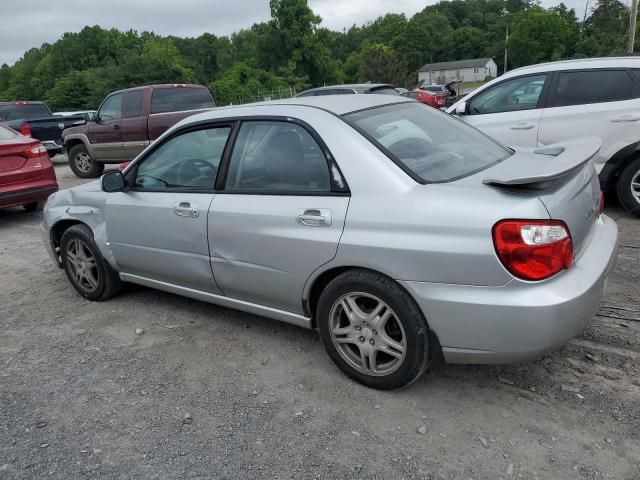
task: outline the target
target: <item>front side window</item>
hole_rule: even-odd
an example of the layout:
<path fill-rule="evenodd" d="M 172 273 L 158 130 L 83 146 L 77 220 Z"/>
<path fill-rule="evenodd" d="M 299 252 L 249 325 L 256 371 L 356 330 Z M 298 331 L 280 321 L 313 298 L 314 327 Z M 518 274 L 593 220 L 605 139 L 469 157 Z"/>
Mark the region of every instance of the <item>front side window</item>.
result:
<path fill-rule="evenodd" d="M 465 123 L 423 104 L 412 102 L 407 102 L 380 107 L 346 115 L 345 119 L 367 135 L 370 140 L 388 154 L 405 169 L 425 182 L 446 182 L 467 176 L 485 169 L 509 157 L 512 152 Z"/>
<path fill-rule="evenodd" d="M 544 74 L 516 78 L 502 82 L 480 93 L 470 100 L 468 114 L 472 115 L 477 114 L 482 114 L 499 113 L 532 109 L 537 108 L 538 102 L 548 76 Z"/>
<path fill-rule="evenodd" d="M 141 163 L 136 172 L 135 187 L 146 189 L 177 189 L 213 190 L 214 183 L 219 166 L 230 131 L 230 127 L 224 126 L 193 131 L 182 134 L 169 140 L 155 150 Z"/>
<path fill-rule="evenodd" d="M 625 70 L 594 70 L 590 71 L 559 72 L 555 92 L 553 106 L 566 106 L 618 101 L 631 99 L 633 95 L 633 81 L 630 75 Z"/>
<path fill-rule="evenodd" d="M 122 94 L 116 94 L 107 98 L 102 105 L 99 112 L 99 118 L 102 120 L 111 120 L 118 119 L 122 118 Z"/>
<path fill-rule="evenodd" d="M 329 192 L 331 188 L 327 161 L 320 147 L 306 129 L 299 125 L 287 122 L 269 121 L 249 121 L 242 124 L 231 158 L 225 186 L 226 191 L 265 192 Z"/>

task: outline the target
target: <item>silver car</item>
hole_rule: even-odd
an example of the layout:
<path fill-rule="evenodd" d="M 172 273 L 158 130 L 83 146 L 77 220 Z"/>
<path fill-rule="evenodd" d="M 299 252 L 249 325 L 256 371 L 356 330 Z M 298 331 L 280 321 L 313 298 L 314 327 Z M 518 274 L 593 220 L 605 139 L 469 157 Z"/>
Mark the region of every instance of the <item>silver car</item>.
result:
<path fill-rule="evenodd" d="M 598 179 L 590 160 L 600 148 L 598 139 L 588 138 L 534 150 L 511 151 L 447 114 L 399 96 L 357 95 L 304 98 L 218 109 L 187 118 L 168 131 L 122 171 L 108 172 L 98 181 L 55 193 L 45 205 L 42 227 L 44 242 L 54 262 L 64 269 L 72 285 L 85 298 L 98 301 L 112 297 L 127 281 L 317 330 L 332 361 L 351 378 L 374 388 L 393 389 L 413 382 L 434 360 L 462 363 L 498 363 L 519 361 L 539 356 L 568 342 L 595 313 L 616 255 L 617 224 L 603 214 Z"/>

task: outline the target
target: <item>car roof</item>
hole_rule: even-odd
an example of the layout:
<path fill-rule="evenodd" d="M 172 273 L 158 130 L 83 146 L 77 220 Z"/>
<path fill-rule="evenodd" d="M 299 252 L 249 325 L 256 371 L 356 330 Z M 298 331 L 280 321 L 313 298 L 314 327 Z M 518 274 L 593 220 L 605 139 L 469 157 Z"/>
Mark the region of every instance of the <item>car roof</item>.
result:
<path fill-rule="evenodd" d="M 224 107 L 218 107 L 190 117 L 186 123 L 238 116 L 265 115 L 265 109 L 284 106 L 299 107 L 307 107 L 311 109 L 320 109 L 339 116 L 354 112 L 391 104 L 415 102 L 411 99 L 400 95 L 330 95 L 315 97 L 297 97 L 272 101 Z"/>
<path fill-rule="evenodd" d="M 568 60 L 544 63 L 522 67 L 510 71 L 498 78 L 507 78 L 528 73 L 541 73 L 562 70 L 588 69 L 599 68 L 629 68 L 631 67 L 640 68 L 640 56 L 626 56 L 622 57 L 608 57 Z"/>
<path fill-rule="evenodd" d="M 395 88 L 392 84 L 378 83 L 354 83 L 352 84 L 342 84 L 326 86 L 318 87 L 309 89 L 299 93 L 299 95 L 304 93 L 318 91 L 337 89 L 351 89 L 355 90 L 359 92 L 366 91 L 373 89 L 381 88 Z"/>

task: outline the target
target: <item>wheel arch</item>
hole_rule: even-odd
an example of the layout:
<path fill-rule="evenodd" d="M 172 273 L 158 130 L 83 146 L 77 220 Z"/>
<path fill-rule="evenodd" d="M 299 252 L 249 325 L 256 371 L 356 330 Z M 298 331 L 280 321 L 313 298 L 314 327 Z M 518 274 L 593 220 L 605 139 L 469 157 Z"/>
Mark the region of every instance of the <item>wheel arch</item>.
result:
<path fill-rule="evenodd" d="M 394 282 L 410 296 L 415 301 L 413 295 L 400 283 L 387 274 L 378 270 L 372 268 L 355 265 L 342 265 L 338 266 L 333 266 L 322 271 L 318 271 L 309 279 L 305 288 L 305 293 L 302 301 L 304 314 L 311 317 L 311 328 L 315 330 L 317 327 L 315 313 L 320 296 L 325 287 L 334 279 L 343 273 L 352 270 L 366 270 L 385 277 Z M 428 319 L 425 313 L 416 302 L 426 321 L 429 333 L 430 361 L 430 365 L 432 369 L 436 369 L 445 363 L 441 345 L 437 333 L 429 327 Z"/>
<path fill-rule="evenodd" d="M 624 147 L 619 150 L 606 162 L 599 175 L 599 179 L 603 190 L 605 192 L 614 190 L 619 176 L 626 165 L 640 154 L 640 140 Z"/>
<path fill-rule="evenodd" d="M 71 227 L 75 225 L 84 225 L 91 229 L 89 225 L 79 220 L 70 218 L 58 220 L 51 228 L 50 231 L 51 243 L 54 251 L 56 255 L 58 266 L 62 269 L 62 264 L 60 260 L 60 242 L 65 231 Z"/>
<path fill-rule="evenodd" d="M 84 145 L 88 152 L 93 158 L 94 155 L 90 143 L 86 135 L 82 134 L 73 134 L 65 137 L 64 142 L 64 148 L 68 154 L 72 148 L 78 145 Z"/>

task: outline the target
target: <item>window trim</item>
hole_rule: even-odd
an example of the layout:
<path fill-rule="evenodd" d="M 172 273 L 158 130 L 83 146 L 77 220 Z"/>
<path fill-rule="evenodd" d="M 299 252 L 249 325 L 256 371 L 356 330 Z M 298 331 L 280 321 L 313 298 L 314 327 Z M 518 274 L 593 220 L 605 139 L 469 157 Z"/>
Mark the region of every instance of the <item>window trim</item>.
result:
<path fill-rule="evenodd" d="M 484 89 L 466 101 L 466 110 L 465 115 L 471 116 L 500 114 L 525 111 L 530 110 L 536 110 L 546 108 L 550 94 L 551 85 L 555 78 L 555 72 L 550 71 L 525 74 L 508 78 L 507 78 Z M 471 103 L 480 95 L 494 88 L 514 80 L 530 77 L 542 76 L 546 74 L 547 78 L 545 81 L 537 103 L 535 108 L 504 111 L 500 112 L 482 113 L 471 113 Z"/>
<path fill-rule="evenodd" d="M 223 158 L 219 167 L 215 187 L 216 194 L 271 196 L 319 196 L 323 197 L 330 196 L 350 196 L 351 194 L 346 180 L 332 153 L 317 132 L 307 123 L 302 120 L 293 117 L 257 115 L 235 118 L 238 122 L 236 130 L 232 133 L 233 140 L 229 150 L 229 155 Z M 243 124 L 250 122 L 277 122 L 294 124 L 306 130 L 316 143 L 325 159 L 329 176 L 331 191 L 272 190 L 226 190 L 226 183 L 231 160 L 239 132 Z M 338 172 L 344 186 L 340 187 L 333 174 L 334 169 Z"/>
<path fill-rule="evenodd" d="M 235 140 L 235 135 L 238 128 L 238 122 L 232 120 L 226 119 L 222 121 L 211 121 L 199 122 L 188 125 L 173 132 L 164 138 L 159 142 L 154 143 L 150 149 L 144 152 L 143 156 L 135 159 L 130 169 L 126 170 L 125 179 L 128 186 L 126 191 L 143 192 L 170 193 L 191 193 L 214 194 L 216 182 L 220 174 L 225 157 L 230 154 L 232 139 Z M 211 188 L 206 189 L 185 187 L 162 188 L 136 187 L 135 180 L 139 167 L 155 152 L 162 146 L 181 135 L 191 133 L 191 132 L 224 127 L 231 128 L 221 157 L 216 176 L 211 184 Z"/>
<path fill-rule="evenodd" d="M 550 87 L 548 97 L 545 108 L 563 108 L 576 107 L 590 105 L 596 105 L 605 103 L 622 102 L 632 100 L 637 88 L 637 82 L 633 72 L 631 72 L 629 67 L 607 67 L 605 68 L 590 68 L 570 69 L 558 70 L 553 72 L 554 74 Z M 565 73 L 599 72 L 601 71 L 623 71 L 628 75 L 632 83 L 631 97 L 627 99 L 615 100 L 611 100 L 600 102 L 582 103 L 570 105 L 554 105 L 557 94 L 557 87 L 559 80 L 560 74 Z"/>

